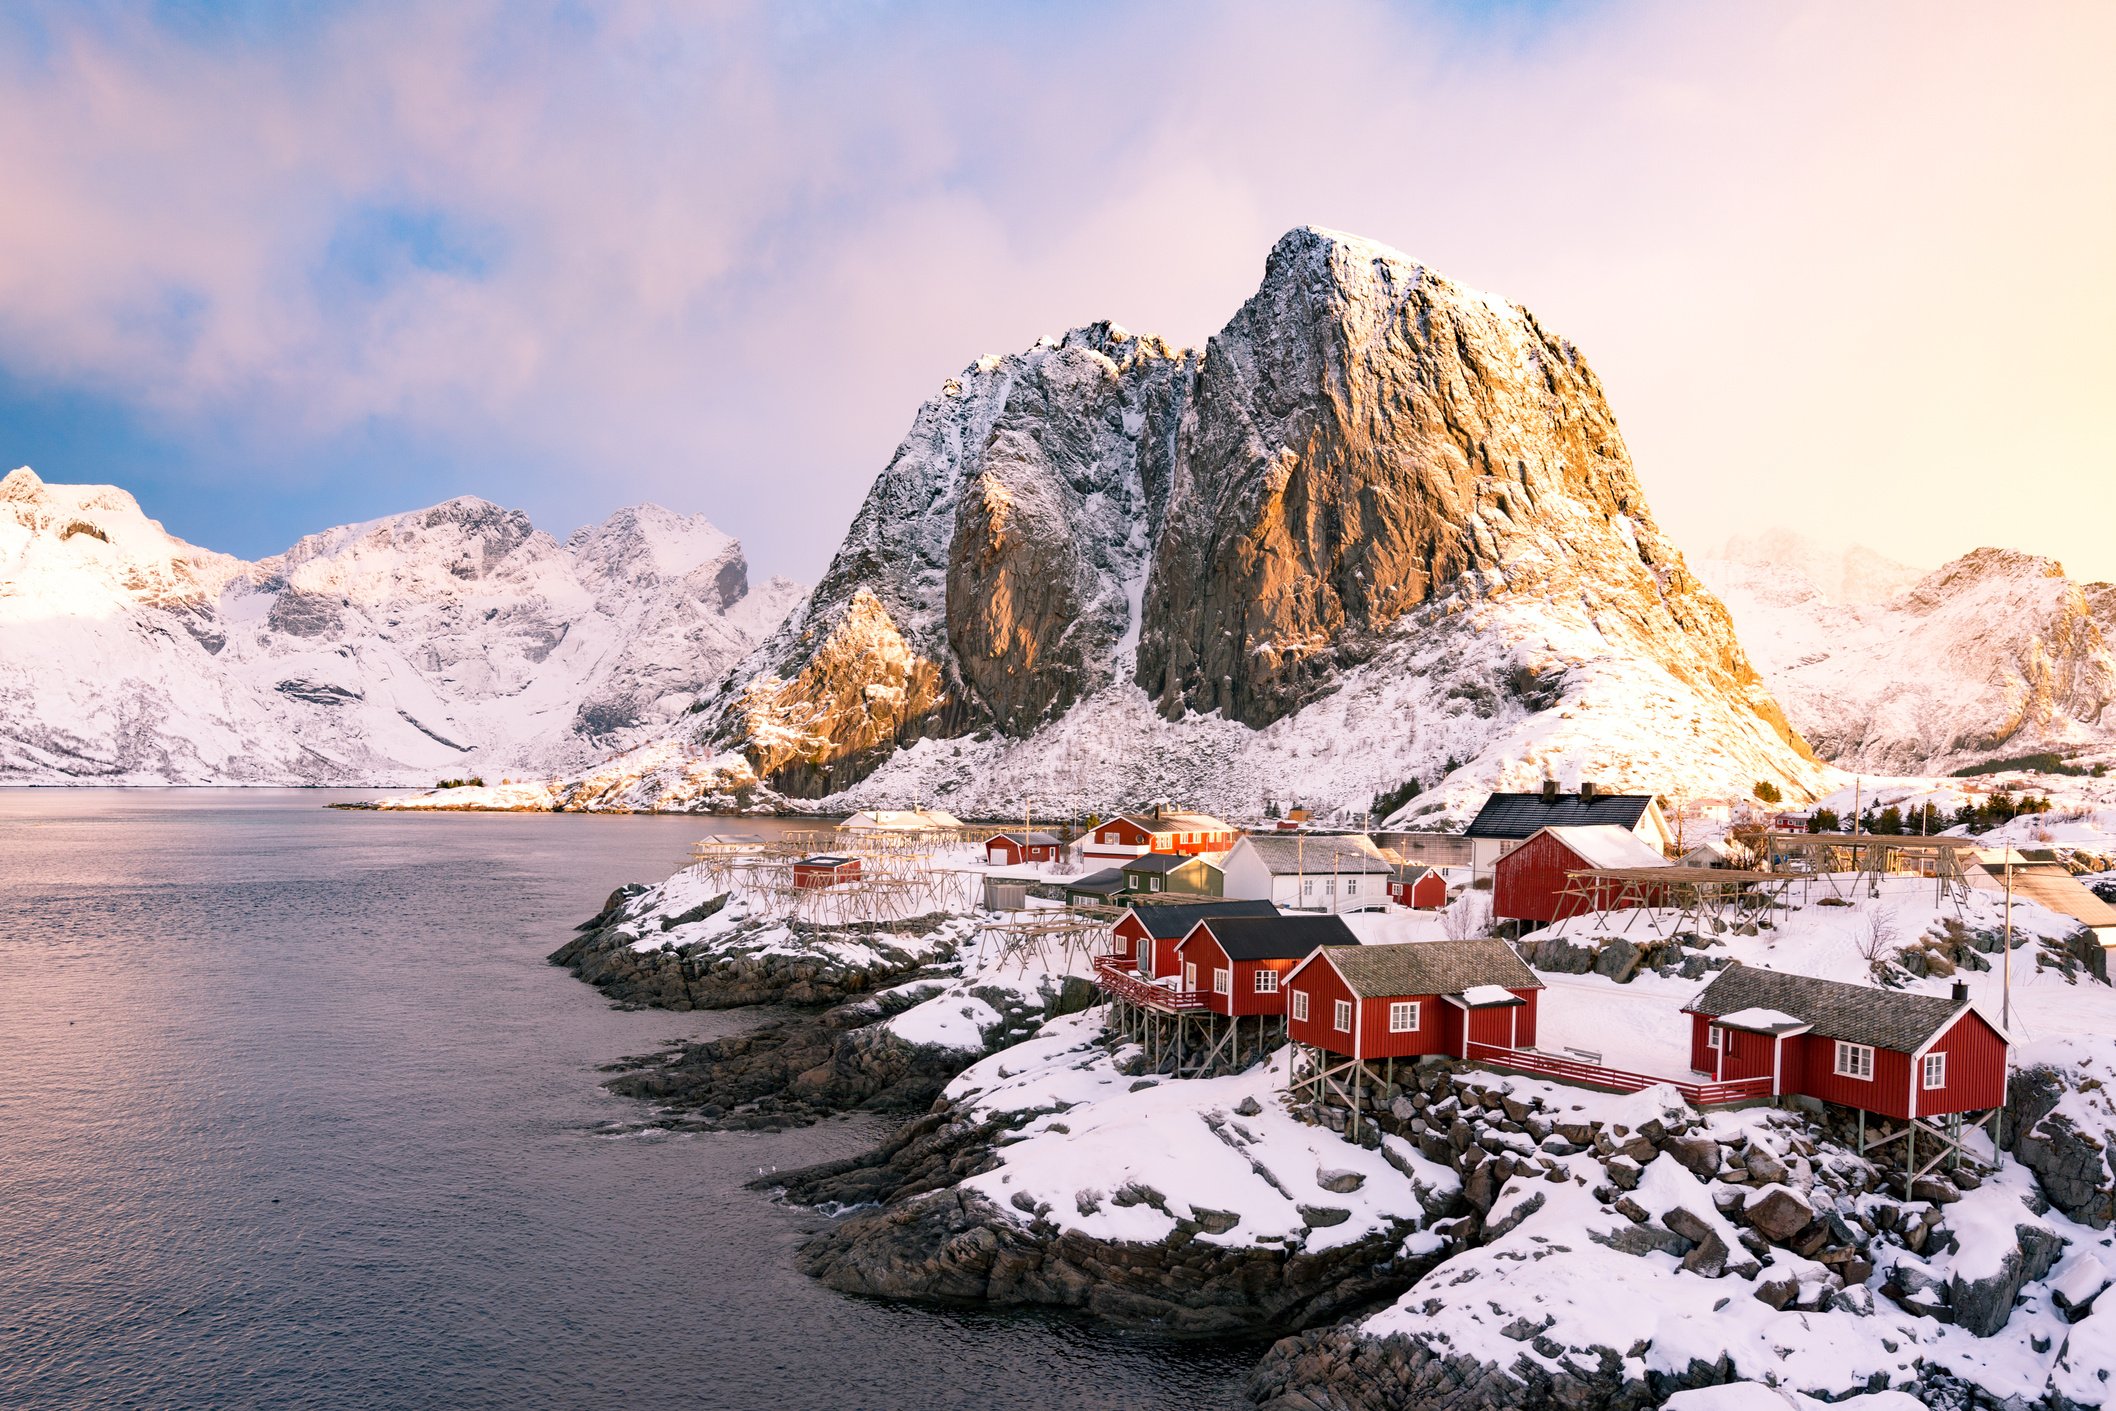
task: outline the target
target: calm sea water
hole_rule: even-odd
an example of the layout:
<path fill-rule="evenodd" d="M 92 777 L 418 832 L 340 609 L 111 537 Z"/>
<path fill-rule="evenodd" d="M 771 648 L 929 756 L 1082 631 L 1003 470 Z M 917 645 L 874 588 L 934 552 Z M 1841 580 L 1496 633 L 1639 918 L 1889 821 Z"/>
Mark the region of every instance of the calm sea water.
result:
<path fill-rule="evenodd" d="M 11 1408 L 483 1407 L 940 1408 L 1234 1407 L 1257 1349 L 1133 1340 L 1063 1320 L 906 1308 L 839 1297 L 795 1273 L 791 1254 L 815 1215 L 778 1207 L 740 1187 L 760 1169 L 849 1155 L 881 1129 L 850 1120 L 785 1134 L 609 1135 L 635 1108 L 600 1091 L 596 1066 L 671 1037 L 735 1032 L 756 1016 L 622 1013 L 542 958 L 619 883 L 665 877 L 706 830 L 755 831 L 755 823 L 667 818 L 417 817 L 326 811 L 316 792 L 0 790 L 0 1406 Z"/>

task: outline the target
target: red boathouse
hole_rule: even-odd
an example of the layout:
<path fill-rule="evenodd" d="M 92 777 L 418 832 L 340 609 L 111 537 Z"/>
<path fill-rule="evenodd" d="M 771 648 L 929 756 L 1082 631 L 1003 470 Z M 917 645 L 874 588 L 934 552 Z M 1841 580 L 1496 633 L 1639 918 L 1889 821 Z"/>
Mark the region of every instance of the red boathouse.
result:
<path fill-rule="evenodd" d="M 1720 1081 L 1770 1077 L 1773 1095 L 1802 1096 L 1906 1122 L 2000 1108 L 2005 1104 L 2009 1039 L 1969 1002 L 1966 986 L 1958 983 L 1949 997 L 1901 992 L 1786 973 L 1738 963 L 1726 967 L 1685 1010 L 1692 1022 L 1691 1067 Z"/>
<path fill-rule="evenodd" d="M 795 889 L 809 889 L 824 888 L 857 880 L 860 876 L 860 862 L 858 858 L 840 855 L 815 855 L 797 860 L 792 866 Z"/>
<path fill-rule="evenodd" d="M 1447 900 L 1447 887 L 1445 879 L 1437 869 L 1414 864 L 1403 868 L 1390 880 L 1388 889 L 1391 900 L 1404 907 L 1423 910 L 1436 910 L 1444 907 Z"/>
<path fill-rule="evenodd" d="M 1319 950 L 1295 967 L 1285 979 L 1289 1038 L 1297 1044 L 1360 1061 L 1441 1055 L 1465 1057 L 1471 1044 L 1513 1049 L 1533 1047 L 1536 1036 L 1536 1003 L 1543 984 L 1505 942 L 1492 938 Z"/>
<path fill-rule="evenodd" d="M 1587 871 L 1667 867 L 1667 860 L 1629 830 L 1612 824 L 1543 828 L 1500 858 L 1493 866 L 1493 914 L 1496 918 L 1548 923 L 1586 912 L 1615 898 L 1614 884 L 1598 883 L 1607 896 L 1589 888 L 1585 893 L 1573 886 L 1572 874 Z"/>
<path fill-rule="evenodd" d="M 1061 859 L 1064 844 L 1055 835 L 1041 831 L 996 832 L 984 841 L 984 850 L 988 864 L 1015 867 L 1030 863 L 1052 863 Z"/>
<path fill-rule="evenodd" d="M 1356 936 L 1339 916 L 1274 915 L 1270 916 L 1219 916 L 1199 920 L 1177 947 L 1183 988 L 1201 995 L 1208 1011 L 1230 1018 L 1283 1016 L 1286 1007 L 1280 981 L 1298 964 L 1319 950 L 1359 946 Z"/>
<path fill-rule="evenodd" d="M 1137 969 L 1148 977 L 1178 974 L 1177 946 L 1201 920 L 1210 917 L 1273 917 L 1279 914 L 1277 907 L 1268 901 L 1223 899 L 1219 898 L 1168 900 L 1141 898 L 1134 901 L 1112 928 L 1110 957 L 1127 968 Z"/>

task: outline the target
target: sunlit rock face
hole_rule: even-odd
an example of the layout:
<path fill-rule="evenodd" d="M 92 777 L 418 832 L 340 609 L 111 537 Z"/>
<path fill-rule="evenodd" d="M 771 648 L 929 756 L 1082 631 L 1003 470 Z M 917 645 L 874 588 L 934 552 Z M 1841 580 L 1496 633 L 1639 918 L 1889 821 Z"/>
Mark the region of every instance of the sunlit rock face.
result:
<path fill-rule="evenodd" d="M 1251 802 L 1300 778 L 1337 786 L 1354 773 L 1375 791 L 1418 779 L 1427 791 L 1567 771 L 1607 781 L 1657 771 L 1688 749 L 1730 790 L 1769 777 L 1802 789 L 1819 777 L 1812 757 L 1744 656 L 1727 615 L 1655 525 L 1599 383 L 1578 352 L 1517 306 L 1457 285 L 1370 241 L 1304 227 L 1271 251 L 1261 288 L 1199 353 L 1101 323 L 969 366 L 920 409 L 813 595 L 706 706 L 697 750 L 738 750 L 774 788 L 808 797 L 911 791 L 976 802 L 1032 760 L 1046 790 L 1165 787 L 1201 800 L 1238 786 Z M 1580 721 L 1629 682 L 1635 714 L 1622 731 L 1522 729 L 1529 716 Z M 1326 778 L 1299 762 L 1331 739 L 1369 755 Z M 1673 710 L 1665 751 L 1645 738 L 1660 709 Z"/>
<path fill-rule="evenodd" d="M 573 768 L 677 723 L 687 708 L 764 634 L 799 594 L 781 581 L 751 592 L 739 545 L 704 521 L 648 506 L 624 511 L 559 545 L 518 512 L 470 498 L 306 537 L 285 553 L 251 564 L 171 537 L 122 489 L 47 484 L 25 467 L 0 480 L 0 780 L 164 783 L 430 783 L 439 777 Z"/>

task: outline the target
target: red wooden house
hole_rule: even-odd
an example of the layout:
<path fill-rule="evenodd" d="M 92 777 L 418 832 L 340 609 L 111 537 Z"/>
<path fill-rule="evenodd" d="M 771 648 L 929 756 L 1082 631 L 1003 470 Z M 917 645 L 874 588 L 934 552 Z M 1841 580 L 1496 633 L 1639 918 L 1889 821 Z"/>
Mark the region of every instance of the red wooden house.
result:
<path fill-rule="evenodd" d="M 1184 990 L 1203 995 L 1209 1010 L 1225 1017 L 1280 1016 L 1286 1012 L 1280 980 L 1306 958 L 1320 950 L 1359 946 L 1357 938 L 1338 916 L 1276 915 L 1268 916 L 1220 916 L 1199 920 L 1177 948 Z"/>
<path fill-rule="evenodd" d="M 1013 867 L 1031 863 L 1048 863 L 1060 861 L 1064 844 L 1055 835 L 1041 831 L 1018 831 L 998 832 L 985 839 L 984 848 L 988 864 Z"/>
<path fill-rule="evenodd" d="M 1284 978 L 1290 1040 L 1361 1061 L 1430 1055 L 1471 1056 L 1470 1045 L 1531 1048 L 1536 1039 L 1537 997 L 1544 985 L 1506 943 L 1492 938 L 1323 949 L 1311 954 Z"/>
<path fill-rule="evenodd" d="M 1966 987 L 1958 983 L 1949 997 L 1907 993 L 1781 972 L 1738 963 L 1726 967 L 1685 1010 L 1692 1022 L 1691 1066 L 1718 1081 L 1771 1077 L 1774 1095 L 1799 1095 L 1901 1120 L 1994 1110 L 2005 1103 L 2009 1038 L 1970 1004 Z"/>
<path fill-rule="evenodd" d="M 1232 848 L 1241 834 L 1229 824 L 1209 815 L 1156 809 L 1144 812 L 1120 815 L 1094 827 L 1080 844 L 1083 862 L 1119 863 L 1150 852 L 1192 854 L 1224 852 Z"/>
<path fill-rule="evenodd" d="M 1276 917 L 1279 910 L 1269 901 L 1213 899 L 1161 900 L 1137 898 L 1112 928 L 1111 958 L 1150 977 L 1178 974 L 1177 946 L 1201 920 L 1217 916 Z"/>
<path fill-rule="evenodd" d="M 794 886 L 798 889 L 824 888 L 857 880 L 860 876 L 860 863 L 859 858 L 841 855 L 815 855 L 797 860 L 793 865 Z"/>
<path fill-rule="evenodd" d="M 1407 908 L 1429 910 L 1445 907 L 1447 899 L 1447 886 L 1443 875 L 1436 869 L 1415 864 L 1402 867 L 1389 882 L 1389 894 L 1392 901 Z"/>
<path fill-rule="evenodd" d="M 1612 887 L 1582 895 L 1567 894 L 1574 891 L 1571 874 L 1581 871 L 1667 867 L 1668 861 L 1631 831 L 1609 823 L 1574 827 L 1544 827 L 1497 860 L 1493 867 L 1493 915 L 1498 918 L 1547 923 L 1595 909 L 1595 903 L 1608 900 Z"/>

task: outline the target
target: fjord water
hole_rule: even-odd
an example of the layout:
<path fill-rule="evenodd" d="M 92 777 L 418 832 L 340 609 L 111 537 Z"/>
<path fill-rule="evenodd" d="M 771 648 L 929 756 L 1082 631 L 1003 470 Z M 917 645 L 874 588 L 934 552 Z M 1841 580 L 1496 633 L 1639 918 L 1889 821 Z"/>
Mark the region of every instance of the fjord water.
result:
<path fill-rule="evenodd" d="M 736 1033 L 759 1015 L 622 1012 L 542 958 L 619 883 L 665 877 L 705 831 L 757 831 L 751 820 L 382 814 L 325 810 L 320 792 L 0 790 L 0 1406 L 12 1408 L 482 1407 L 741 1408 L 1233 1407 L 1256 1350 L 1128 1339 L 1065 1320 L 883 1305 L 834 1295 L 795 1272 L 793 1248 L 820 1219 L 741 1188 L 759 1169 L 850 1155 L 883 1130 L 862 1119 L 780 1134 L 616 1135 L 640 1110 L 600 1090 L 596 1066 L 675 1037 Z"/>

